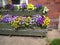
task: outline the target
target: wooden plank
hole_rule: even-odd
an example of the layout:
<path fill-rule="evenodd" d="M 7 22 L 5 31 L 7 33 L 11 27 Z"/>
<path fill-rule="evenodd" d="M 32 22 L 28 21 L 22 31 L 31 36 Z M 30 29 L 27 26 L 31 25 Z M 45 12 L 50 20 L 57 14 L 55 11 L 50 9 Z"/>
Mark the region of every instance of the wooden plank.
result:
<path fill-rule="evenodd" d="M 47 32 L 47 30 L 42 30 L 44 29 L 40 30 L 16 30 L 18 31 L 14 30 L 0 30 L 0 34 L 7 35 L 23 35 L 36 36 L 46 36 Z"/>

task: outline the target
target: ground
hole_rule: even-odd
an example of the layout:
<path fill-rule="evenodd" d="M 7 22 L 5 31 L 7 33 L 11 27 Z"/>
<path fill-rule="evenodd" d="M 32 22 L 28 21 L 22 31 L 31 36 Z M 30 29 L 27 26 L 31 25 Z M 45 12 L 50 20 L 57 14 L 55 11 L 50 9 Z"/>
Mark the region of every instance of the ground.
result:
<path fill-rule="evenodd" d="M 46 37 L 42 38 L 38 37 L 26 37 L 22 36 L 24 37 L 20 36 L 11 36 L 13 37 L 7 36 L 0 36 L 0 45 L 46 45 Z M 54 29 L 53 30 L 48 32 L 47 34 L 48 38 L 52 39 L 56 38 L 60 38 L 60 33 Z"/>
<path fill-rule="evenodd" d="M 45 39 L 46 38 L 42 39 L 39 37 L 25 37 L 15 36 L 11 37 L 7 36 L 0 36 L 0 45 L 45 45 L 45 41 L 46 43 Z"/>

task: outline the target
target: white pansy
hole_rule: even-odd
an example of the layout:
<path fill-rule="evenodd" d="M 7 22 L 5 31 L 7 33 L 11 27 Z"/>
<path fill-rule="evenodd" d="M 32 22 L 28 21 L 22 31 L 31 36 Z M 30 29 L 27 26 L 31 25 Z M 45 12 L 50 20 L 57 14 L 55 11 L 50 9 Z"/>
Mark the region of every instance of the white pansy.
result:
<path fill-rule="evenodd" d="M 49 11 L 49 10 L 45 5 L 43 12 L 44 13 Z"/>

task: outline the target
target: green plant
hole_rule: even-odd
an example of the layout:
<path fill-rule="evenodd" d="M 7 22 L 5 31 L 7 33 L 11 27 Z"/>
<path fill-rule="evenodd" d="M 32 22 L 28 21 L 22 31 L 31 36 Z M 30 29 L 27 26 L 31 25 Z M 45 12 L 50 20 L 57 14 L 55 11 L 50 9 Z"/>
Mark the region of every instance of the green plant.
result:
<path fill-rule="evenodd" d="M 59 38 L 52 40 L 50 43 L 50 45 L 60 45 L 60 38 Z"/>
<path fill-rule="evenodd" d="M 51 38 L 50 40 L 47 36 L 46 39 L 47 43 L 50 43 L 51 42 Z"/>

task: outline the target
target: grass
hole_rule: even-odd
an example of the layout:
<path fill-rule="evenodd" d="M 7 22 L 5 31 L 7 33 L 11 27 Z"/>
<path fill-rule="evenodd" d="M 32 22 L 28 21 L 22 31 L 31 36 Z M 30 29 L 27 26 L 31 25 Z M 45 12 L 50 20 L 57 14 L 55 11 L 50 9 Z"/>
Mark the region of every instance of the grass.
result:
<path fill-rule="evenodd" d="M 60 38 L 59 38 L 52 40 L 50 44 L 51 45 L 60 45 Z"/>

